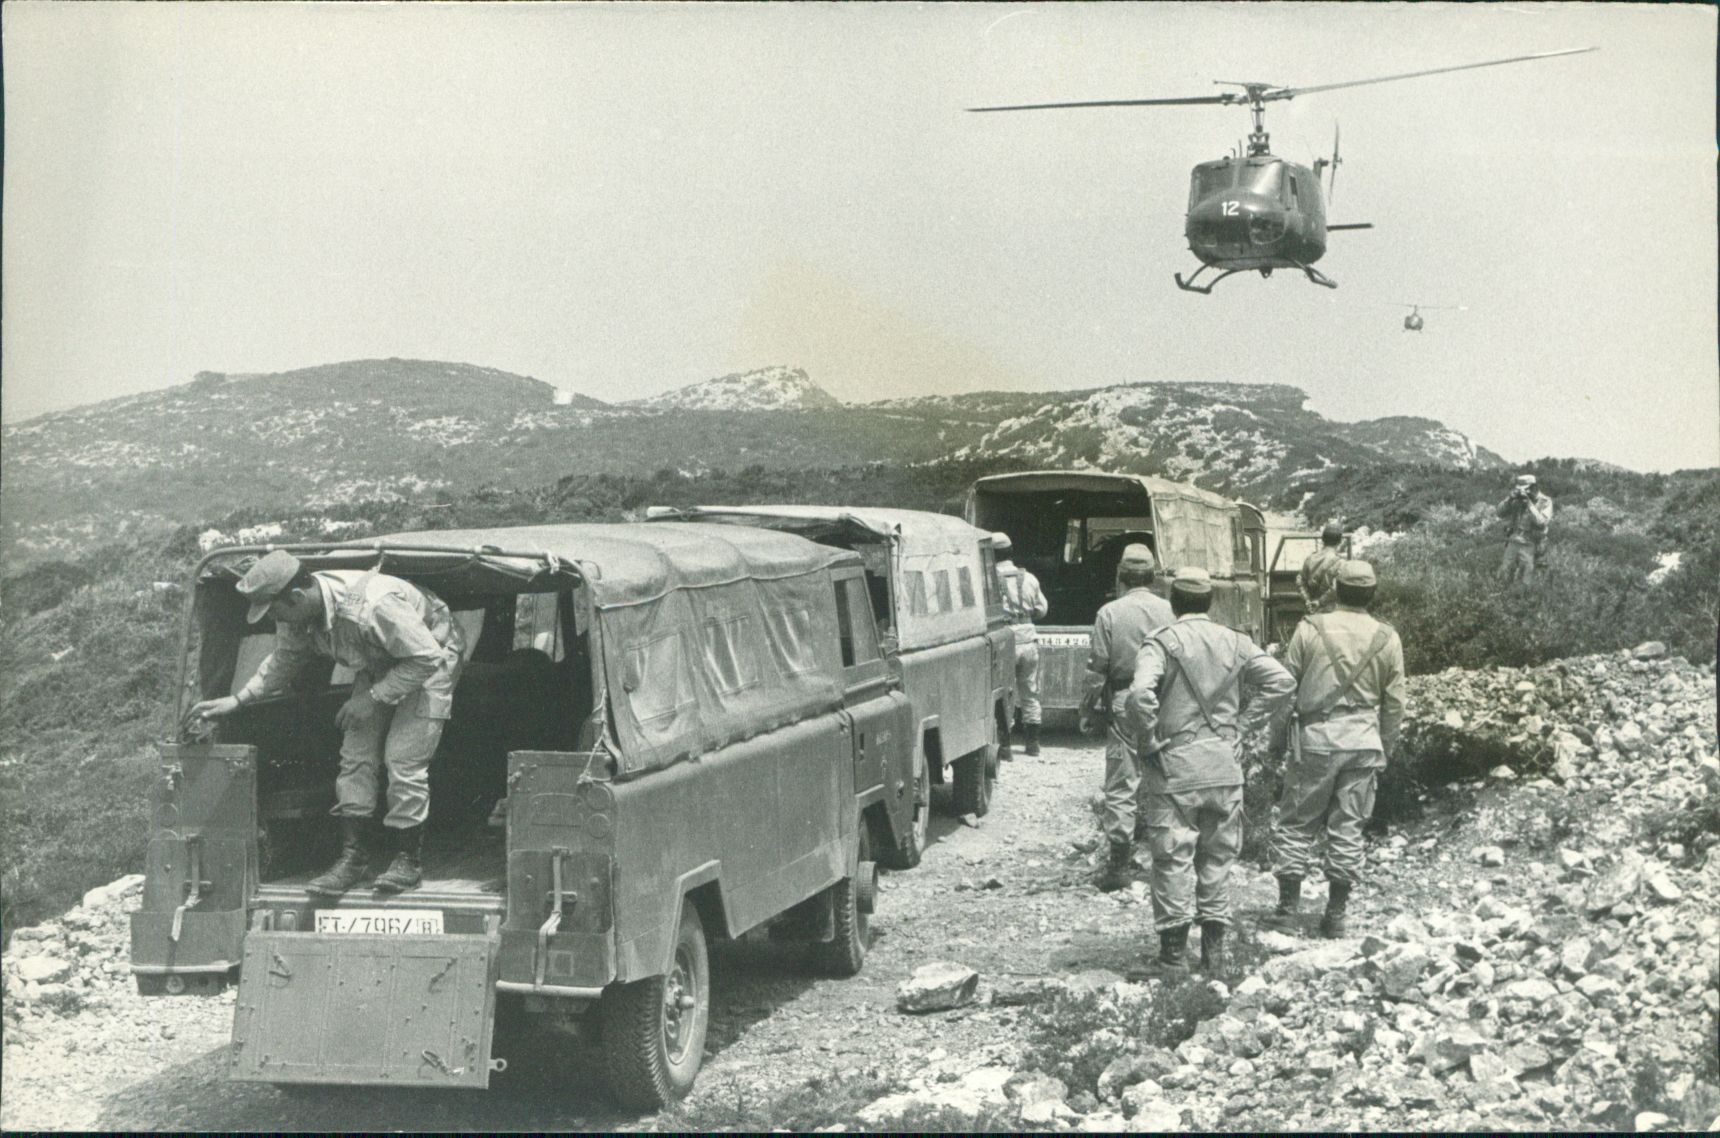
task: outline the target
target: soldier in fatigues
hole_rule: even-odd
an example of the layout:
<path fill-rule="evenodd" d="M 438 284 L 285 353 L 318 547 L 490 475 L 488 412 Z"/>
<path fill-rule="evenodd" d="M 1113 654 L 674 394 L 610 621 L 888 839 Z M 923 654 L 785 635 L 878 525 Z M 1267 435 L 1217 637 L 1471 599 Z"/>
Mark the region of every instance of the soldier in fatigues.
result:
<path fill-rule="evenodd" d="M 1153 855 L 1152 894 L 1160 955 L 1145 971 L 1150 975 L 1186 971 L 1187 940 L 1193 920 L 1201 921 L 1203 967 L 1212 975 L 1223 971 L 1223 938 L 1230 920 L 1228 876 L 1242 839 L 1243 774 L 1239 759 L 1245 705 L 1249 720 L 1264 718 L 1269 738 L 1277 736 L 1295 685 L 1287 670 L 1248 638 L 1208 619 L 1213 587 L 1205 570 L 1179 570 L 1171 585 L 1171 606 L 1178 620 L 1153 635 L 1140 650 L 1126 705 L 1135 735 L 1146 757 L 1147 831 Z"/>
<path fill-rule="evenodd" d="M 1143 836 L 1144 821 L 1137 802 L 1142 780 L 1138 749 L 1125 706 L 1138 652 L 1152 634 L 1175 621 L 1169 604 L 1150 590 L 1156 563 L 1149 547 L 1134 543 L 1124 549 L 1116 574 L 1122 595 L 1099 609 L 1091 635 L 1080 728 L 1089 735 L 1102 726 L 1106 731 L 1102 824 L 1110 848 L 1107 864 L 1096 884 L 1107 893 L 1125 887 L 1131 878 L 1133 842 Z"/>
<path fill-rule="evenodd" d="M 386 832 L 392 834 L 395 857 L 373 885 L 378 892 L 400 892 L 420 885 L 423 832 L 430 805 L 428 767 L 449 718 L 465 640 L 447 605 L 427 589 L 372 569 L 311 572 L 286 550 L 274 550 L 257 562 L 235 586 L 251 603 L 246 619 L 253 624 L 268 616 L 275 621 L 275 646 L 248 681 L 235 695 L 197 702 L 188 715 L 215 719 L 288 689 L 294 677 L 319 656 L 356 669 L 351 696 L 334 717 L 343 734 L 334 812 L 342 827 L 342 851 L 333 868 L 308 882 L 307 892 L 334 896 L 353 888 L 366 875 L 370 857 L 368 831 L 377 806 L 379 778 L 385 765 L 388 773 Z"/>
<path fill-rule="evenodd" d="M 1020 717 L 1025 743 L 1025 753 L 1029 756 L 1039 756 L 1042 709 L 1039 697 L 1039 649 L 1034 621 L 1047 615 L 1049 605 L 1035 576 L 1009 559 L 1013 543 L 1006 533 L 994 532 L 992 538 L 1007 618 L 1011 621 L 1015 644 L 1016 704 Z"/>
<path fill-rule="evenodd" d="M 1339 547 L 1343 539 L 1343 528 L 1338 522 L 1329 522 L 1323 528 L 1321 534 L 1322 546 L 1306 558 L 1297 576 L 1297 583 L 1306 611 L 1310 613 L 1330 611 L 1333 603 L 1332 596 L 1338 568 L 1343 560 Z"/>
<path fill-rule="evenodd" d="M 1403 716 L 1404 661 L 1401 642 L 1395 630 L 1367 613 L 1377 582 L 1370 564 L 1353 560 L 1342 563 L 1337 580 L 1335 612 L 1310 616 L 1299 625 L 1285 653 L 1285 662 L 1297 681 L 1293 750 L 1286 767 L 1278 821 L 1273 832 L 1273 871 L 1279 882 L 1279 903 L 1265 924 L 1286 931 L 1294 930 L 1302 885 L 1318 837 L 1326 837 L 1325 868 L 1330 890 L 1320 932 L 1333 938 L 1344 935 L 1347 900 L 1361 878 L 1365 857 L 1362 831 L 1373 810 L 1377 777 L 1395 747 Z"/>

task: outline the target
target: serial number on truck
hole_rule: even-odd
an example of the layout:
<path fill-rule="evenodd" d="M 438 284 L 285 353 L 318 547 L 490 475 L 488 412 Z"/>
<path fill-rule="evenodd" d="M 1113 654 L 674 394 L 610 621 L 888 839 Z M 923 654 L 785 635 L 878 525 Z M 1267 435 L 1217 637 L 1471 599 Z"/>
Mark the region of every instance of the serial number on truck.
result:
<path fill-rule="evenodd" d="M 439 910 L 422 910 L 414 911 L 353 909 L 334 911 L 319 911 L 316 915 L 316 933 L 372 935 L 426 935 L 443 933 L 443 913 Z"/>

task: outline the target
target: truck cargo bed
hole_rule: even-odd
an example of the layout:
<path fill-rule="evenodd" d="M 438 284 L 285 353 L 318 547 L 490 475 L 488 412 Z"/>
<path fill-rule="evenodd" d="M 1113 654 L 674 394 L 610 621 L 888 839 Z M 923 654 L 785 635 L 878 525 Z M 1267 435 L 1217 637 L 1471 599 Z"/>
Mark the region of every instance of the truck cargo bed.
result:
<path fill-rule="evenodd" d="M 503 834 L 489 829 L 463 828 L 460 832 L 428 835 L 424 851 L 422 886 L 399 895 L 375 894 L 367 880 L 338 900 L 338 904 L 374 907 L 395 904 L 411 907 L 440 904 L 500 911 L 505 899 L 506 854 Z M 327 866 L 318 866 L 274 877 L 260 884 L 258 899 L 273 901 L 305 897 L 305 886 Z M 386 868 L 387 858 L 379 855 L 371 866 L 376 874 Z"/>

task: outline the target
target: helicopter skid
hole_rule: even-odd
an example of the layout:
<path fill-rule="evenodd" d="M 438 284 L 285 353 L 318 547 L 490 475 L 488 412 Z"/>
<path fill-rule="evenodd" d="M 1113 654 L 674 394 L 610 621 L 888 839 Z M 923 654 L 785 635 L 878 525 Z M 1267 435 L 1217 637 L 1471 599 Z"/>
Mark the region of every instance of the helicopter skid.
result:
<path fill-rule="evenodd" d="M 1220 272 L 1205 285 L 1197 284 L 1199 276 L 1213 266 L 1204 263 L 1185 281 L 1180 273 L 1173 274 L 1177 286 L 1182 290 L 1210 295 L 1215 285 L 1227 277 L 1239 272 L 1259 271 L 1264 278 L 1270 275 L 1274 268 L 1295 268 L 1301 270 L 1311 282 L 1335 290 L 1339 284 L 1312 266 L 1288 259 L 1279 259 L 1265 264 L 1251 264 L 1231 267 Z"/>

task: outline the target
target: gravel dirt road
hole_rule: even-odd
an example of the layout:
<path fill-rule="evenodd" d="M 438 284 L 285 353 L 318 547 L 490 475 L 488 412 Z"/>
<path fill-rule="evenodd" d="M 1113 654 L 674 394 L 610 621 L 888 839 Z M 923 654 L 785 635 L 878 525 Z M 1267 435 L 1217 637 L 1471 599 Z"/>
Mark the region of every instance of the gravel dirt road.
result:
<path fill-rule="evenodd" d="M 1006 1060 L 1014 1047 L 1014 1009 L 974 1007 L 927 1018 L 896 1011 L 894 990 L 920 963 L 954 958 L 978 970 L 987 983 L 1099 967 L 1121 971 L 1145 948 L 1151 910 L 1130 895 L 1102 896 L 1086 883 L 1088 860 L 1072 843 L 1090 844 L 1097 834 L 1087 800 L 1100 782 L 1101 746 L 1071 734 L 1053 739 L 1039 759 L 1021 758 L 1005 767 L 990 814 L 974 827 L 947 816 L 934 818 L 932 843 L 917 870 L 886 875 L 868 963 L 860 976 L 844 981 L 822 979 L 801 967 L 791 947 L 750 941 L 716 947 L 713 954 L 713 1008 L 706 1061 L 692 1104 L 762 1096 L 822 1074 L 918 1074 L 946 1062 L 967 1070 L 983 1058 Z M 33 1016 L 20 1032 L 9 1029 L 0 1094 L 0 1125 L 7 1129 L 201 1130 L 450 1129 L 551 1130 L 649 1127 L 651 1119 L 616 1113 L 579 1070 L 546 1063 L 538 1048 L 495 1044 L 512 1066 L 486 1093 L 360 1090 L 287 1094 L 271 1087 L 225 1080 L 234 996 L 142 999 L 117 978 L 75 1016 Z M 123 965 L 124 942 L 113 945 Z"/>

